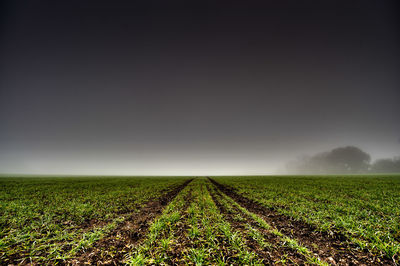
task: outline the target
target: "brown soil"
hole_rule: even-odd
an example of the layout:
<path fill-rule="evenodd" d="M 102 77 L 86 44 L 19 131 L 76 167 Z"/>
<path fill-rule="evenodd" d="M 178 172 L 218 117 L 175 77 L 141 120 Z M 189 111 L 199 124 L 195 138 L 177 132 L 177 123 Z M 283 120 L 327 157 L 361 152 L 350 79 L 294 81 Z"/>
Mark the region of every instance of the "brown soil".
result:
<path fill-rule="evenodd" d="M 61 264 L 72 265 L 81 265 L 85 264 L 90 265 L 120 265 L 128 253 L 133 250 L 135 244 L 145 236 L 151 221 L 161 214 L 164 207 L 176 197 L 193 179 L 189 179 L 181 185 L 157 199 L 149 201 L 145 206 L 126 220 L 108 235 L 97 242 L 83 253 L 79 254 L 77 258 L 64 262 L 60 262 Z"/>
<path fill-rule="evenodd" d="M 230 197 L 243 207 L 254 213 L 258 214 L 262 218 L 269 224 L 277 229 L 284 234 L 299 241 L 299 243 L 311 250 L 314 254 L 330 264 L 337 265 L 396 265 L 393 261 L 386 257 L 381 257 L 375 256 L 366 250 L 362 250 L 354 244 L 350 243 L 344 235 L 339 233 L 334 233 L 330 234 L 326 232 L 319 231 L 313 226 L 302 221 L 295 220 L 292 218 L 279 213 L 272 208 L 268 208 L 257 203 L 239 194 L 232 188 L 221 184 L 210 178 L 209 179 L 217 188 Z"/>
<path fill-rule="evenodd" d="M 253 219 L 250 219 L 239 210 L 233 206 L 232 206 L 235 210 L 235 212 L 243 214 L 241 216 L 246 219 L 243 221 L 239 221 L 234 217 L 234 213 L 227 209 L 221 204 L 220 200 L 222 196 L 219 190 L 215 191 L 209 189 L 211 195 L 214 202 L 224 216 L 224 217 L 236 230 L 240 231 L 247 244 L 250 249 L 258 255 L 258 257 L 262 259 L 264 264 L 272 265 L 276 265 L 285 264 L 280 261 L 285 254 L 287 260 L 286 264 L 290 263 L 291 264 L 301 265 L 306 263 L 306 258 L 301 254 L 293 250 L 281 245 L 279 237 L 260 227 Z M 250 225 L 254 228 L 258 228 L 256 229 L 263 234 L 264 238 L 272 247 L 266 248 L 262 247 L 252 238 L 246 233 L 247 230 L 245 226 L 246 224 Z"/>

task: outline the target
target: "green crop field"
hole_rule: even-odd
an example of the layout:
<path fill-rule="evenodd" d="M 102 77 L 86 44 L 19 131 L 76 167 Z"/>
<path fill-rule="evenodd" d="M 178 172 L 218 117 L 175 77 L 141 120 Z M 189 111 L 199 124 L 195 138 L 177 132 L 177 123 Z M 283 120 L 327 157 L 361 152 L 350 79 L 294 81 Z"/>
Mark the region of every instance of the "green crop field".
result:
<path fill-rule="evenodd" d="M 46 261 L 51 262 L 75 256 L 79 251 L 83 250 L 114 229 L 128 217 L 136 212 L 149 199 L 158 197 L 173 187 L 183 182 L 183 178 L 63 178 L 0 178 L 0 261 L 4 263 L 13 262 L 27 263 L 31 261 L 40 262 Z"/>
<path fill-rule="evenodd" d="M 400 245 L 400 176 L 275 176 L 254 177 L 53 177 L 0 178 L 0 265 L 14 264 L 61 265 L 103 264 L 114 265 L 263 265 L 268 264 L 347 265 L 351 264 L 378 265 L 395 265 L 399 263 Z"/>

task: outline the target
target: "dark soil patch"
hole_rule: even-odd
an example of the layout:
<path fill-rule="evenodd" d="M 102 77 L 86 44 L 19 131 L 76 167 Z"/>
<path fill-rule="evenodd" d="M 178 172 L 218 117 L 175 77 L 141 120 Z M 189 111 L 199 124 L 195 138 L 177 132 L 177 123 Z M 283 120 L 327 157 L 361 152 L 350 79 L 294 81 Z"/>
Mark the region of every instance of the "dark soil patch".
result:
<path fill-rule="evenodd" d="M 241 213 L 241 216 L 246 219 L 243 221 L 239 221 L 234 217 L 234 213 L 227 209 L 221 204 L 220 200 L 222 196 L 219 191 L 215 191 L 209 189 L 211 195 L 214 202 L 224 217 L 234 228 L 242 233 L 242 235 L 251 251 L 255 252 L 263 261 L 264 264 L 272 265 L 283 264 L 280 260 L 282 259 L 283 255 L 287 255 L 286 259 L 292 264 L 301 265 L 306 263 L 306 258 L 301 254 L 289 248 L 283 247 L 280 243 L 280 239 L 275 235 L 269 232 L 265 229 L 260 227 L 254 220 L 249 218 L 239 210 L 233 206 L 232 206 L 237 213 Z M 246 232 L 247 230 L 245 225 L 248 224 L 255 228 L 264 235 L 264 239 L 273 246 L 266 248 L 260 246 L 259 243 L 249 236 Z"/>
<path fill-rule="evenodd" d="M 386 257 L 381 257 L 375 256 L 366 250 L 362 250 L 356 245 L 348 242 L 346 237 L 340 233 L 335 233 L 331 234 L 319 231 L 313 226 L 304 222 L 292 219 L 292 218 L 279 213 L 272 208 L 268 208 L 263 206 L 258 203 L 239 194 L 231 187 L 221 184 L 210 178 L 209 179 L 214 185 L 224 193 L 233 199 L 239 204 L 250 211 L 259 215 L 269 224 L 277 229 L 284 234 L 299 241 L 299 243 L 305 246 L 317 256 L 329 263 L 335 265 L 395 265 L 393 261 Z"/>
<path fill-rule="evenodd" d="M 61 262 L 61 264 L 74 265 L 81 265 L 85 264 L 90 265 L 121 265 L 126 255 L 131 251 L 132 251 L 136 243 L 146 235 L 150 224 L 155 218 L 161 214 L 165 206 L 173 200 L 193 179 L 189 179 L 181 185 L 157 199 L 149 201 L 138 213 L 134 214 L 126 220 L 108 235 L 94 244 L 91 248 L 87 250 L 76 258 L 66 262 Z"/>

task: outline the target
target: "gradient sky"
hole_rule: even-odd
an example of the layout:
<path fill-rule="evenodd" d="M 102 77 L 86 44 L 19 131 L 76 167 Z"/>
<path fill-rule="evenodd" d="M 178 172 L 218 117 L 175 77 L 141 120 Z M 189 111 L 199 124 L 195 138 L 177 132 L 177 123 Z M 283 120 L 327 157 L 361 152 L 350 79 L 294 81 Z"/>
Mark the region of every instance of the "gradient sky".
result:
<path fill-rule="evenodd" d="M 400 155 L 399 28 L 395 25 L 399 22 L 397 1 L 376 0 L 342 1 L 143 1 L 13 1 L 3 1 L 1 9 L 0 84 L 0 173 L 60 174 L 204 175 L 227 174 L 269 174 L 282 170 L 285 163 L 303 154 L 311 154 L 346 145 L 356 145 L 376 158 Z"/>

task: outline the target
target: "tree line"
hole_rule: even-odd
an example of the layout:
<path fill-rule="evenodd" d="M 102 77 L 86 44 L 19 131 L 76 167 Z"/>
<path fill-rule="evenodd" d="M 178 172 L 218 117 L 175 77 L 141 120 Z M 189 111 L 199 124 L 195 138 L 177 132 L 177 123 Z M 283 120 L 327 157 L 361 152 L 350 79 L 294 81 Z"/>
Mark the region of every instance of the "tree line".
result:
<path fill-rule="evenodd" d="M 347 146 L 345 147 L 339 147 L 327 152 L 320 153 L 313 156 L 304 156 L 300 157 L 295 160 L 288 163 L 287 168 L 288 172 L 292 173 L 307 174 L 346 174 L 369 173 L 400 173 L 400 157 L 378 159 L 371 163 L 371 156 L 359 148 L 354 146 Z"/>

